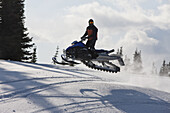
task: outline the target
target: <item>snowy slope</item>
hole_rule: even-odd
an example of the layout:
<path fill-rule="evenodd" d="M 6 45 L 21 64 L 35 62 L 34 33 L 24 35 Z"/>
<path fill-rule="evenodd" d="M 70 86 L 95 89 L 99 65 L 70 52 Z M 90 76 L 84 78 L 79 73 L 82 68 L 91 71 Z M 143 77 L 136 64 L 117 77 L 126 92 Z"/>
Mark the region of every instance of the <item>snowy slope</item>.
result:
<path fill-rule="evenodd" d="M 140 75 L 130 74 L 123 72 L 115 74 L 111 73 L 102 72 L 89 69 L 85 67 L 74 67 L 62 66 L 46 64 L 34 64 L 0 60 L 0 113 L 9 113 L 13 112 L 20 113 L 74 113 L 82 112 L 85 113 L 89 112 L 102 113 L 170 113 L 170 78 L 166 77 L 162 77 L 154 75 Z"/>

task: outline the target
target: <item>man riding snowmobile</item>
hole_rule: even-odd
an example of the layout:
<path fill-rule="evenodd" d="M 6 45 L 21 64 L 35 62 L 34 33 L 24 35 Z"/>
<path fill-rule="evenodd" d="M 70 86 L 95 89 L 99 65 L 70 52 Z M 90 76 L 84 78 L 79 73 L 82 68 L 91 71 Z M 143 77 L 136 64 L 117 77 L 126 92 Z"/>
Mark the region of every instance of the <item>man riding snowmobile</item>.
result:
<path fill-rule="evenodd" d="M 97 38 L 97 34 L 98 30 L 96 26 L 95 27 L 94 22 L 91 18 L 88 23 L 89 23 L 89 25 L 86 29 L 85 34 L 80 38 L 83 40 L 88 39 L 87 43 L 86 41 L 86 46 L 92 53 L 95 58 L 97 54 L 96 55 L 95 49 L 95 45 Z"/>
<path fill-rule="evenodd" d="M 97 38 L 97 34 L 98 30 L 94 24 L 94 22 L 91 18 L 89 21 L 89 25 L 86 29 L 86 30 L 85 34 L 81 37 L 81 41 L 74 41 L 71 46 L 70 46 L 65 50 L 64 54 L 61 55 L 61 57 L 64 62 L 59 62 L 54 58 L 53 57 L 53 61 L 57 63 L 57 64 L 68 65 L 76 65 L 81 63 L 77 62 L 78 61 L 79 61 L 85 65 L 90 68 L 99 70 L 104 71 L 115 73 L 119 72 L 120 71 L 120 67 L 116 65 L 115 64 L 113 61 L 116 60 L 118 61 L 120 66 L 124 66 L 124 62 L 120 55 L 118 54 L 114 54 L 114 49 L 110 50 L 99 49 L 95 49 L 95 45 Z M 83 43 L 83 40 L 87 39 L 88 39 L 86 44 Z"/>

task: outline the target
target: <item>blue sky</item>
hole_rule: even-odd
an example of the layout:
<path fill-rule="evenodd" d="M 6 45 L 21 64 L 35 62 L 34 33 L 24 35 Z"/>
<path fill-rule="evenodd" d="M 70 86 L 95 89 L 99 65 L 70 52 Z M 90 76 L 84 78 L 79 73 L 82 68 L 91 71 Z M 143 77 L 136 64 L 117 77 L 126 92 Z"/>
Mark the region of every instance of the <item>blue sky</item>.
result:
<path fill-rule="evenodd" d="M 142 58 L 152 65 L 152 62 L 156 62 L 158 65 L 164 59 L 170 60 L 170 48 L 169 50 L 170 34 L 170 0 L 106 0 L 26 0 L 25 5 L 26 27 L 27 27 L 31 37 L 34 37 L 34 42 L 36 43 L 38 54 L 38 62 L 44 62 L 51 63 L 51 58 L 54 54 L 57 46 L 61 47 L 60 48 L 60 53 L 62 53 L 62 50 L 68 47 L 72 41 L 77 40 L 83 35 L 88 24 L 87 22 L 90 18 L 94 18 L 95 24 L 99 30 L 99 38 L 95 47 L 101 49 L 110 49 L 114 48 L 116 49 L 123 46 L 123 51 L 125 55 L 132 59 L 134 52 L 137 48 L 142 51 Z"/>

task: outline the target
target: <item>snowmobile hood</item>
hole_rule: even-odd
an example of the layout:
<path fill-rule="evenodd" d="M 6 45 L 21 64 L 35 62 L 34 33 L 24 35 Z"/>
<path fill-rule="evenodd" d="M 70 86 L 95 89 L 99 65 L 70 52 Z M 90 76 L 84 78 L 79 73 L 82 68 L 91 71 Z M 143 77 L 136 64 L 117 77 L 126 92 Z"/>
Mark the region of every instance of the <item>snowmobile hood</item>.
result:
<path fill-rule="evenodd" d="M 77 47 L 86 47 L 85 44 L 80 41 L 80 42 L 75 43 L 74 45 L 70 46 L 66 49 L 66 51 L 70 49 L 70 48 Z"/>

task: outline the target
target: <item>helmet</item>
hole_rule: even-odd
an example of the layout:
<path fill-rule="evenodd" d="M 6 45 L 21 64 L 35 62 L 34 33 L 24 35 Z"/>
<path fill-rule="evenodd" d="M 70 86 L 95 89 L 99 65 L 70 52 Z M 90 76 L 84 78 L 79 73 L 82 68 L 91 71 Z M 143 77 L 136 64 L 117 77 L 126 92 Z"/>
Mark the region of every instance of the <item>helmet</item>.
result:
<path fill-rule="evenodd" d="M 94 22 L 91 18 L 89 21 L 89 25 L 93 24 Z"/>

